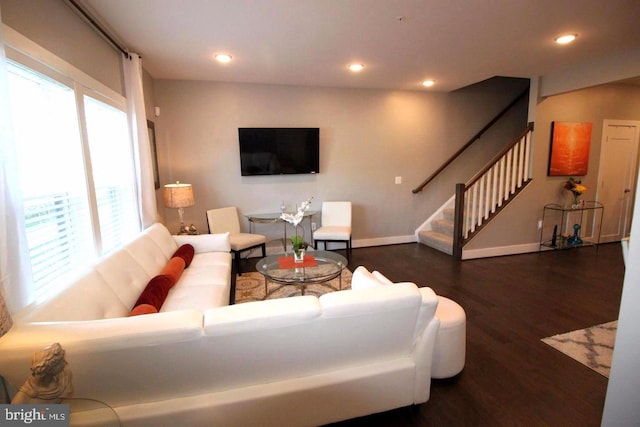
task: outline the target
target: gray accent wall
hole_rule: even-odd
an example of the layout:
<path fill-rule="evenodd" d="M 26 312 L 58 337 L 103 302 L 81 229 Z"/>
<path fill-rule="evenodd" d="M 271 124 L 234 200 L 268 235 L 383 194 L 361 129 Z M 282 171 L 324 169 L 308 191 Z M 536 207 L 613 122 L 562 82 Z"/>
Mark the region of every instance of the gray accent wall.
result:
<path fill-rule="evenodd" d="M 207 209 L 232 205 L 238 206 L 242 214 L 279 211 L 282 200 L 291 209 L 309 197 L 314 196 L 313 209 L 320 209 L 323 200 L 350 200 L 353 204 L 353 237 L 355 246 L 415 241 L 414 232 L 425 219 L 454 193 L 456 180 L 467 180 L 491 157 L 526 127 L 526 99 L 497 134 L 484 136 L 464 160 L 455 163 L 449 171 L 421 193 L 415 194 L 411 191 L 528 86 L 528 80 L 495 78 L 452 93 L 325 88 L 165 80 L 155 80 L 155 99 L 162 113 L 156 122 L 161 184 L 179 181 L 194 185 L 196 206 L 185 209 L 185 220 L 206 231 L 205 213 Z M 299 175 L 242 177 L 240 171 L 238 127 L 320 127 L 320 173 L 315 175 Z M 174 209 L 166 209 L 164 214 L 170 227 L 177 227 L 178 217 Z M 259 227 L 267 235 L 282 236 L 281 226 Z M 402 177 L 402 184 L 394 184 L 397 176 Z"/>

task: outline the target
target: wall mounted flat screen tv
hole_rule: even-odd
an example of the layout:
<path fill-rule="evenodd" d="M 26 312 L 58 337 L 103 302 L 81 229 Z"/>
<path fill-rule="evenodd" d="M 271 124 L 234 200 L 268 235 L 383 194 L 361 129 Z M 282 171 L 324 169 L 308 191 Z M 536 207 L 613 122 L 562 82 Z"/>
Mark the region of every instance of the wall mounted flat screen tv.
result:
<path fill-rule="evenodd" d="M 241 166 L 241 176 L 270 175 L 295 174 L 314 174 L 319 173 L 319 128 L 238 128 Z"/>

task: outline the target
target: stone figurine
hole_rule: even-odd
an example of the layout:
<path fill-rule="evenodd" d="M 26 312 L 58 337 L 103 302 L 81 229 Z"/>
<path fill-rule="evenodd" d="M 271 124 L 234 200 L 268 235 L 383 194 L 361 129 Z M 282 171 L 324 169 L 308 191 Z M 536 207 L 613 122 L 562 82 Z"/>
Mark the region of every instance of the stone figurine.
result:
<path fill-rule="evenodd" d="M 63 398 L 69 397 L 73 394 L 72 378 L 72 374 L 65 359 L 65 351 L 59 343 L 55 343 L 37 352 L 33 355 L 31 368 L 31 375 L 19 389 L 11 403 L 14 404 L 39 404 L 46 403 L 57 404 L 61 402 Z"/>

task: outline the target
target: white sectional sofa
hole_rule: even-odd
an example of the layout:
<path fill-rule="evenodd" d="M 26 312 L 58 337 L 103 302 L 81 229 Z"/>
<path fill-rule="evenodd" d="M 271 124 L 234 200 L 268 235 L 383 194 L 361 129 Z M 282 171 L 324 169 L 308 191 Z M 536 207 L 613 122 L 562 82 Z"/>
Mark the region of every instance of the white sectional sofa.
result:
<path fill-rule="evenodd" d="M 430 288 L 419 288 L 413 282 L 333 292 L 320 297 L 306 296 L 229 305 L 231 258 L 227 235 L 171 236 L 165 227 L 157 223 L 122 249 L 100 261 L 55 298 L 17 315 L 14 326 L 0 341 L 0 373 L 17 387 L 28 377 L 32 353 L 56 341 L 63 345 L 73 376 L 74 396 L 100 400 L 114 409 L 125 426 L 219 425 L 224 426 L 288 426 L 319 425 L 423 402 L 429 399 L 433 353 L 440 320 L 434 316 L 439 299 Z M 129 316 L 132 307 L 150 279 L 161 271 L 177 248 L 188 241 L 195 247 L 195 257 L 170 292 L 159 313 Z"/>

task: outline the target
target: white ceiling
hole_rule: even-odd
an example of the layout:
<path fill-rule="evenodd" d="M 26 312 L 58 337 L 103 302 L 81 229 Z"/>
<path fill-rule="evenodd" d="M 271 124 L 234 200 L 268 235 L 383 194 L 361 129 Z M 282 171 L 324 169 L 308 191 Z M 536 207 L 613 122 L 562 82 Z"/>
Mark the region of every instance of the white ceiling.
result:
<path fill-rule="evenodd" d="M 524 77 L 538 76 L 603 57 L 640 48 L 640 0 L 244 0 L 83 0 L 84 4 L 120 39 L 126 48 L 143 56 L 143 67 L 156 79 L 180 79 L 340 87 L 451 91 L 495 76 Z M 578 39 L 570 46 L 558 46 L 553 41 L 554 36 L 568 32 L 578 33 Z M 224 66 L 212 60 L 215 53 L 231 53 L 234 61 Z M 356 75 L 346 70 L 347 63 L 363 62 L 367 68 Z M 426 78 L 436 79 L 437 85 L 431 89 L 423 89 L 419 83 Z"/>

